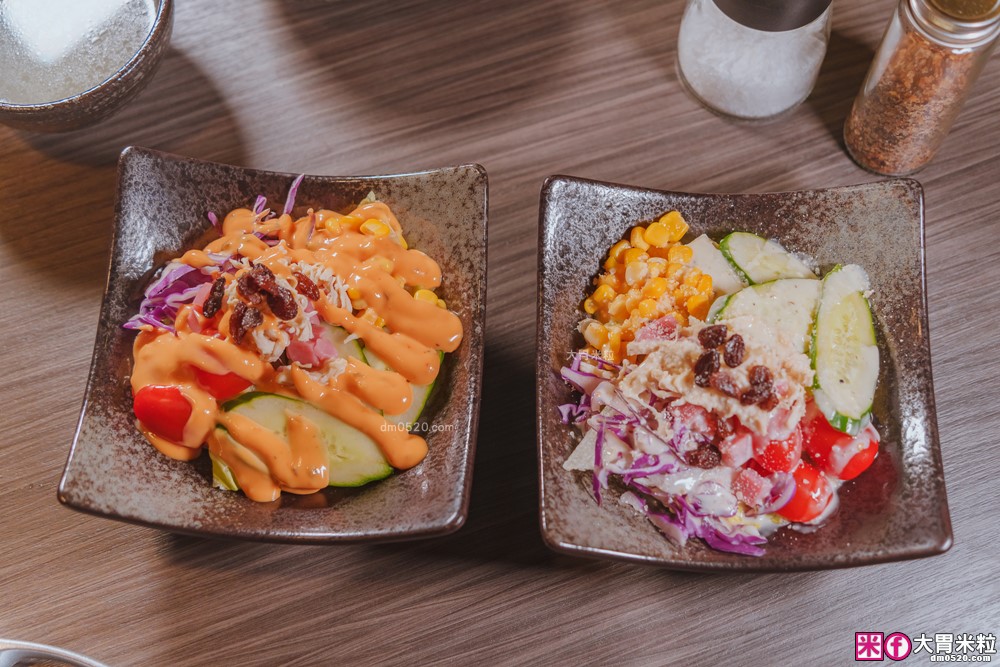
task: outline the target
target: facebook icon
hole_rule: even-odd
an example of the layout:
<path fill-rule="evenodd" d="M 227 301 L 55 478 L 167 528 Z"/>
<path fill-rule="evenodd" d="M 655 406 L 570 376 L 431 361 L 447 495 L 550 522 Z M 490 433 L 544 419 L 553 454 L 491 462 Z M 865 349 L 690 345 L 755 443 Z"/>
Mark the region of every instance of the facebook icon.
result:
<path fill-rule="evenodd" d="M 885 637 L 884 642 L 884 654 L 892 660 L 897 661 L 903 660 L 910 655 L 912 648 L 912 643 L 910 639 L 906 634 L 899 632 L 894 632 Z"/>

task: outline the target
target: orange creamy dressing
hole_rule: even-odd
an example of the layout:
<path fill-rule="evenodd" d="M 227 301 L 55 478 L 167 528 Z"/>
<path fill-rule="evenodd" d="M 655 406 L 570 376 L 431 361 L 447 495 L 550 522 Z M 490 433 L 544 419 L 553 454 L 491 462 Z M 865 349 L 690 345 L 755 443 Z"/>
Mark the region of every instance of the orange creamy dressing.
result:
<path fill-rule="evenodd" d="M 133 393 L 148 385 L 177 386 L 193 408 L 181 442 L 171 442 L 143 428 L 144 436 L 165 455 L 186 461 L 195 458 L 206 441 L 212 453 L 226 463 L 248 497 L 262 501 L 275 500 L 281 492 L 311 493 L 329 485 L 326 443 L 317 426 L 302 415 L 287 413 L 285 434 L 279 435 L 242 416 L 219 411 L 218 401 L 198 384 L 193 368 L 220 375 L 231 372 L 253 383 L 255 390 L 299 396 L 370 437 L 393 467 L 403 470 L 417 465 L 428 453 L 424 439 L 386 421 L 379 411 L 389 415 L 403 414 L 413 402 L 412 386 L 432 383 L 439 373 L 439 352 L 453 352 L 463 340 L 460 318 L 434 303 L 415 299 L 404 287 L 432 289 L 441 284 L 441 271 L 436 262 L 422 252 L 404 247 L 399 222 L 384 203 L 369 201 L 347 216 L 322 209 L 294 221 L 288 214 L 263 222 L 250 209 L 235 209 L 223 220 L 223 235 L 200 250 L 189 250 L 178 260 L 198 269 L 216 264 L 208 253 L 237 254 L 266 267 L 293 287 L 298 283 L 291 262 L 326 267 L 384 322 L 384 328 L 332 302 L 327 294 L 313 304 L 320 318 L 353 334 L 394 370 L 381 371 L 350 357 L 346 369 L 324 385 L 296 365 L 290 373 L 294 386 L 279 384 L 273 367 L 247 346 L 249 333 L 239 347 L 229 337 L 232 302 L 216 318 L 206 319 L 198 306 L 183 305 L 176 318 L 177 335 L 157 330 L 142 330 L 134 343 Z M 357 231 L 361 222 L 375 219 L 390 228 L 390 236 L 374 236 Z M 277 328 L 280 321 L 264 306 L 262 329 Z M 257 231 L 277 237 L 281 242 L 272 247 L 252 234 Z M 203 327 L 214 325 L 222 337 L 195 333 Z M 237 276 L 225 275 L 228 287 Z"/>

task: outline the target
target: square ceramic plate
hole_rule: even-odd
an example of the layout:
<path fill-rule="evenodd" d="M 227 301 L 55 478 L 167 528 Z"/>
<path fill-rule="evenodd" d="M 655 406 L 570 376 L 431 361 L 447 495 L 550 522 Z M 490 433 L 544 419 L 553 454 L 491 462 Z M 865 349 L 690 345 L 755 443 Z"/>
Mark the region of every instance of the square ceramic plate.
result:
<path fill-rule="evenodd" d="M 537 370 L 537 409 L 541 496 L 540 515 L 543 538 L 551 548 L 575 555 L 613 558 L 691 570 L 783 570 L 843 567 L 938 554 L 950 548 L 952 538 L 938 440 L 929 351 L 924 276 L 922 188 L 915 180 L 900 180 L 805 192 L 735 195 L 684 194 L 651 190 L 558 176 L 547 181 L 541 196 Z M 577 428 L 562 424 L 556 406 L 571 400 L 572 390 L 557 374 L 572 351 L 583 345 L 575 326 L 584 315 L 580 304 L 608 249 L 634 224 L 652 220 L 676 208 L 690 224 L 690 239 L 704 232 L 717 241 L 729 231 L 744 230 L 779 240 L 786 248 L 815 258 L 824 272 L 837 263 L 858 263 L 868 270 L 874 292 L 872 300 L 882 363 L 874 413 L 883 440 L 874 466 L 841 489 L 841 509 L 825 527 L 809 535 L 785 529 L 770 538 L 765 556 L 758 558 L 716 552 L 694 538 L 681 550 L 674 547 L 647 521 L 619 503 L 610 493 L 601 507 L 594 502 L 589 473 L 564 471 L 562 464 L 580 438 Z"/>
<path fill-rule="evenodd" d="M 408 539 L 448 533 L 461 527 L 467 512 L 480 397 L 486 284 L 487 176 L 478 164 L 403 175 L 354 177 L 306 176 L 299 189 L 295 208 L 324 207 L 343 212 L 372 192 L 398 215 L 410 243 L 440 263 L 444 278 L 440 294 L 462 320 L 465 338 L 456 352 L 448 355 L 424 416 L 426 421 L 443 428 L 427 435 L 430 453 L 419 466 L 357 490 L 330 490 L 306 496 L 284 495 L 273 503 L 253 503 L 242 494 L 213 489 L 207 455 L 192 464 L 168 459 L 147 443 L 134 426 L 129 380 L 134 334 L 121 326 L 136 311 L 150 277 L 167 260 L 194 246 L 208 228 L 207 210 L 223 215 L 233 208 L 251 206 L 259 193 L 272 202 L 282 202 L 295 176 L 199 161 L 135 147 L 124 150 L 119 165 L 118 199 L 109 279 L 101 311 L 93 360 L 78 429 L 59 489 L 59 499 L 68 506 L 94 514 L 185 533 L 288 542 L 319 542 Z"/>

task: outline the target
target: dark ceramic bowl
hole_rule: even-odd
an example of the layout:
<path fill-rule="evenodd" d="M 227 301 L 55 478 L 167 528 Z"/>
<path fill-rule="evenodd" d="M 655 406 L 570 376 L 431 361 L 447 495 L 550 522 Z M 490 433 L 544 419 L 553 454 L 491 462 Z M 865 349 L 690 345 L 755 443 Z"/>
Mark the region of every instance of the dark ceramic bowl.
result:
<path fill-rule="evenodd" d="M 173 0 L 157 0 L 157 12 L 149 34 L 137 52 L 117 71 L 101 83 L 74 96 L 52 102 L 28 104 L 15 104 L 0 102 L 0 122 L 16 128 L 40 132 L 64 132 L 80 129 L 97 123 L 118 111 L 147 85 L 158 68 L 169 44 L 173 22 Z"/>
<path fill-rule="evenodd" d="M 947 551 L 952 539 L 939 446 L 931 373 L 924 277 L 922 188 L 912 179 L 803 192 L 733 195 L 672 193 L 555 176 L 544 185 L 541 198 L 537 364 L 537 413 L 541 495 L 540 516 L 543 538 L 551 548 L 574 555 L 613 558 L 690 570 L 788 570 L 844 567 L 932 555 Z M 691 238 L 704 233 L 717 240 L 730 231 L 745 230 L 778 240 L 788 249 L 814 257 L 824 272 L 837 263 L 858 263 L 868 271 L 874 292 L 872 302 L 881 356 L 879 385 L 873 411 L 882 439 L 879 457 L 869 470 L 840 489 L 840 511 L 819 530 L 808 535 L 784 528 L 769 539 L 766 555 L 758 558 L 717 552 L 694 538 L 682 549 L 674 548 L 648 521 L 618 503 L 614 494 L 607 494 L 601 507 L 594 502 L 589 473 L 564 471 L 562 464 L 580 438 L 578 429 L 562 424 L 556 407 L 571 400 L 574 392 L 558 376 L 570 353 L 583 345 L 575 326 L 585 316 L 579 306 L 609 247 L 634 225 L 678 209 L 689 223 Z"/>
<path fill-rule="evenodd" d="M 108 284 L 100 315 L 95 350 L 78 429 L 59 488 L 60 502 L 89 513 L 184 533 L 287 542 L 315 542 L 397 540 L 444 534 L 459 529 L 467 512 L 480 399 L 486 282 L 487 176 L 477 164 L 402 175 L 354 177 L 306 176 L 298 191 L 295 208 L 322 207 L 338 211 L 348 209 L 372 192 L 395 211 L 411 244 L 434 258 L 442 267 L 443 283 L 438 292 L 463 322 L 464 340 L 455 352 L 447 356 L 421 422 L 435 427 L 424 432 L 430 450 L 426 459 L 414 468 L 358 489 L 332 489 L 306 496 L 286 494 L 273 503 L 253 503 L 242 494 L 213 489 L 207 455 L 190 464 L 166 458 L 148 444 L 135 428 L 129 380 L 134 334 L 121 326 L 136 311 L 151 275 L 163 263 L 195 245 L 208 228 L 207 210 L 223 215 L 233 208 L 251 205 L 258 194 L 282 202 L 295 176 L 199 161 L 134 147 L 124 150 L 120 162 L 115 228 Z"/>

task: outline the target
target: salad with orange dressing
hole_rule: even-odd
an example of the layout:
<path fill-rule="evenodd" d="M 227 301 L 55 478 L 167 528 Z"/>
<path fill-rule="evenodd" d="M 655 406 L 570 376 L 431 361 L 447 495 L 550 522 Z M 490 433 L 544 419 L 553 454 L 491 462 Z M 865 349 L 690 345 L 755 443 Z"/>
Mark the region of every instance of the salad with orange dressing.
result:
<path fill-rule="evenodd" d="M 167 264 L 146 290 L 139 312 L 124 327 L 137 330 L 131 381 L 138 427 L 148 441 L 167 457 L 192 461 L 208 446 L 216 487 L 241 491 L 255 501 L 275 501 L 282 491 L 307 495 L 329 486 L 359 486 L 418 465 L 428 453 L 426 440 L 411 431 L 437 379 L 444 353 L 455 351 L 463 339 L 462 322 L 435 293 L 443 281 L 439 264 L 421 251 L 408 247 L 399 222 L 388 206 L 370 195 L 349 213 L 310 209 L 297 219 L 291 214 L 301 177 L 293 183 L 281 215 L 272 212 L 260 196 L 253 207 L 233 210 L 221 221 L 209 214 L 219 236 L 202 248 L 190 250 Z"/>
<path fill-rule="evenodd" d="M 862 474 L 877 457 L 880 437 L 870 418 L 879 369 L 879 355 L 869 301 L 869 278 L 859 265 L 836 266 L 822 277 L 778 243 L 747 232 L 732 232 L 717 244 L 704 235 L 684 244 L 688 226 L 679 212 L 673 210 L 650 224 L 635 226 L 626 238 L 613 246 L 582 307 L 587 316 L 578 325 L 585 344 L 561 371 L 561 377 L 580 393 L 578 400 L 559 407 L 564 423 L 578 425 L 583 437 L 564 463 L 564 469 L 589 472 L 596 502 L 610 494 L 642 516 L 679 547 L 698 537 L 713 549 L 750 556 L 763 556 L 768 535 L 786 525 L 801 530 L 816 530 L 837 510 L 839 485 Z"/>

